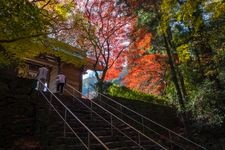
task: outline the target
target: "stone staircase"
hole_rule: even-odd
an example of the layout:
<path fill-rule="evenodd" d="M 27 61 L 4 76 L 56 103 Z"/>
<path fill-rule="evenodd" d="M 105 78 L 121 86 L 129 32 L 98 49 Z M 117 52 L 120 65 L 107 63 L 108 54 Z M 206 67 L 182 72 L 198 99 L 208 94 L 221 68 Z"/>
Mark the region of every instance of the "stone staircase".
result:
<path fill-rule="evenodd" d="M 43 143 L 46 149 L 84 149 L 99 150 L 103 149 L 120 150 L 130 150 L 134 149 L 153 150 L 167 149 L 174 150 L 184 150 L 189 149 L 196 150 L 205 148 L 190 140 L 184 137 L 183 137 L 169 129 L 146 117 L 113 100 L 111 102 L 117 105 L 112 107 L 112 103 L 106 103 L 104 99 L 102 102 L 102 96 L 108 99 L 111 99 L 106 96 L 99 93 L 99 99 L 93 100 L 79 98 L 75 96 L 76 91 L 70 84 L 69 86 L 72 90 L 65 89 L 66 95 L 63 96 L 56 94 L 56 97 L 50 90 L 46 93 L 39 93 L 43 95 L 42 102 L 48 102 L 48 104 L 42 104 L 43 108 L 47 106 L 49 108 L 42 109 L 47 117 L 47 123 L 45 123 L 46 130 L 46 137 Z M 124 113 L 125 110 L 129 112 Z"/>
<path fill-rule="evenodd" d="M 154 150 L 165 149 L 157 145 L 158 144 L 154 140 L 152 141 L 138 133 L 124 122 L 120 120 L 96 106 L 91 103 L 90 100 L 84 99 L 75 99 L 70 96 L 66 96 L 56 95 L 62 101 L 64 105 L 68 107 L 70 111 L 96 135 L 108 148 L 103 147 L 97 140 L 88 134 L 87 130 L 69 113 L 65 109 L 55 98 L 52 98 L 51 104 L 57 109 L 59 113 L 67 122 L 73 130 L 87 146 L 90 142 L 90 149 L 93 150 L 109 149 L 112 150 L 125 150 L 148 149 Z M 79 140 L 69 128 L 62 120 L 57 114 L 54 109 L 50 108 L 47 102 L 44 98 L 41 98 L 39 104 L 38 108 L 39 120 L 42 120 L 40 124 L 40 131 L 44 137 L 42 137 L 42 145 L 44 145 L 44 149 L 51 150 L 79 150 L 86 149 Z M 47 94 L 44 95 L 50 99 L 51 96 Z M 90 108 L 92 108 L 92 112 Z"/>
<path fill-rule="evenodd" d="M 49 104 L 44 97 L 39 92 L 37 97 L 36 93 L 28 97 L 27 93 L 30 89 L 27 87 L 31 87 L 32 81 L 22 79 L 18 80 L 19 79 L 12 80 L 11 78 L 6 80 L 7 82 L 3 84 L 0 90 L 0 107 L 1 105 L 0 122 L 1 132 L 0 149 L 34 150 L 79 150 L 86 149 L 81 142 L 65 124 L 63 120 L 65 117 L 69 125 L 82 141 L 86 144 L 90 143 L 89 149 L 93 150 L 110 149 L 118 150 L 141 149 L 163 149 L 155 143 L 146 138 L 142 137 L 129 126 L 116 118 L 117 117 L 112 117 L 100 108 L 95 105 L 91 104 L 89 100 L 85 99 L 79 99 L 83 104 L 77 101 L 78 99 L 68 96 L 57 95 L 70 110 L 104 143 L 108 146 L 105 148 L 91 135 L 87 131 L 71 114 L 65 112 L 65 108 L 53 97 L 51 103 L 58 111 L 62 118 L 55 112 L 53 108 L 50 109 Z M 150 133 L 143 132 L 162 145 L 167 149 L 174 150 L 184 149 L 189 150 L 196 150 L 202 148 L 186 147 L 177 148 L 160 137 L 160 138 Z M 156 108 L 147 106 L 152 112 L 144 111 L 152 116 L 157 113 L 161 120 L 171 119 L 167 113 L 161 111 L 161 108 L 157 110 Z M 108 106 L 102 105 L 102 100 L 95 100 L 96 103 L 108 110 L 112 112 Z M 113 113 L 117 116 L 127 121 L 126 118 L 120 116 L 120 113 Z M 52 96 L 48 93 L 43 94 L 50 100 Z M 90 107 L 98 114 L 96 114 L 89 109 L 85 105 Z M 127 137 L 116 129 L 118 129 L 129 136 Z M 131 107 L 134 111 L 137 105 L 135 104 Z M 155 129 L 157 128 L 149 124 L 150 128 Z M 163 136 L 166 132 L 160 132 Z M 112 122 L 114 128 L 109 124 Z M 141 131 L 141 127 L 137 129 Z M 136 119 L 139 117 L 133 117 Z M 132 140 L 136 142 L 136 145 Z"/>

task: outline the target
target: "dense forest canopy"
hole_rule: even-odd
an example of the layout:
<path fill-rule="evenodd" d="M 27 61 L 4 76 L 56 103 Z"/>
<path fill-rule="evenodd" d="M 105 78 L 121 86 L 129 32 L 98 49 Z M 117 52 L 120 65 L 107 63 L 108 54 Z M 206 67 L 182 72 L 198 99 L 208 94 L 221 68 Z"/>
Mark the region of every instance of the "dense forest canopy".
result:
<path fill-rule="evenodd" d="M 17 67 L 24 57 L 34 57 L 41 53 L 51 53 L 61 57 L 66 61 L 82 65 L 81 60 L 74 60 L 73 53 L 77 51 L 93 59 L 99 90 L 107 92 L 104 85 L 107 82 L 116 80 L 121 85 L 137 92 L 148 94 L 154 94 L 160 96 L 168 105 L 176 107 L 182 114 L 184 118 L 190 121 L 198 122 L 202 125 L 220 125 L 224 123 L 225 100 L 224 102 L 225 72 L 224 68 L 225 60 L 225 2 L 222 0 L 176 0 L 113 0 L 109 1 L 101 0 L 20 0 L 1 0 L 0 3 L 0 58 L 1 70 L 11 66 Z M 97 66 L 102 65 L 102 74 L 97 74 Z M 56 45 L 62 48 L 55 48 Z"/>
<path fill-rule="evenodd" d="M 161 71 L 166 70 L 165 75 L 162 79 L 167 83 L 163 95 L 165 97 L 173 104 L 178 105 L 180 109 L 187 112 L 190 111 L 196 120 L 203 123 L 215 124 L 219 124 L 223 122 L 224 114 L 224 102 L 223 98 L 224 84 L 224 73 L 223 69 L 224 59 L 224 9 L 225 3 L 222 1 L 205 0 L 191 1 L 182 1 L 164 0 L 160 1 L 148 0 L 135 1 L 127 0 L 121 1 L 121 3 L 126 3 L 128 13 L 134 14 L 137 18 L 136 28 L 145 30 L 151 34 L 151 48 L 150 53 L 159 54 L 162 56 L 166 54 L 165 58 L 167 63 Z M 146 55 L 141 56 L 146 58 Z"/>

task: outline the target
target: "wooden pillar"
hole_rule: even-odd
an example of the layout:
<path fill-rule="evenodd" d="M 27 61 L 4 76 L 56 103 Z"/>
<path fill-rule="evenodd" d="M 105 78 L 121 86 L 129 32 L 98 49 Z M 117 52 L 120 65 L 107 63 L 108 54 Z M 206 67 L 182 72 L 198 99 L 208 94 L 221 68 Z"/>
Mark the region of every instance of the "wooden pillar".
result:
<path fill-rule="evenodd" d="M 79 76 L 80 80 L 78 81 L 80 81 L 79 86 L 79 91 L 82 93 L 82 89 L 83 77 L 84 66 L 81 66 L 80 71 L 80 78 Z M 81 95 L 80 93 L 80 97 L 82 97 L 82 94 Z"/>
<path fill-rule="evenodd" d="M 60 57 L 56 57 L 57 67 L 57 74 L 59 74 L 61 70 L 61 58 Z"/>

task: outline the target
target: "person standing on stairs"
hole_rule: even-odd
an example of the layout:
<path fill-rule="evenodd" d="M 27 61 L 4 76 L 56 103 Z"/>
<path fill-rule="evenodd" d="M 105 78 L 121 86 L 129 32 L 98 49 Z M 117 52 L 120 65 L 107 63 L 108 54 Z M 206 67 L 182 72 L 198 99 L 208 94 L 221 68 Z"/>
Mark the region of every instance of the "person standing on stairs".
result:
<path fill-rule="evenodd" d="M 46 68 L 46 65 L 43 65 L 43 66 L 39 68 L 36 78 L 37 80 L 37 85 L 36 89 L 40 91 L 44 91 L 45 85 L 47 82 L 49 70 Z M 40 83 L 41 82 L 43 83 Z"/>
<path fill-rule="evenodd" d="M 57 92 L 59 92 L 62 96 L 63 92 L 64 86 L 66 83 L 66 78 L 64 74 L 63 75 L 61 71 L 57 76 L 56 80 L 57 86 Z"/>

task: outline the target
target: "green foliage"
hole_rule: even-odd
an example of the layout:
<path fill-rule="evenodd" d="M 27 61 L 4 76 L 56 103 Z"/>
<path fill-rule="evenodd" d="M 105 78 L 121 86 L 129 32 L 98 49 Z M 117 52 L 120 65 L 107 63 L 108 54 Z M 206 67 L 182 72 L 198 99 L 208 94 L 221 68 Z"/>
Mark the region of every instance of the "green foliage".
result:
<path fill-rule="evenodd" d="M 203 126 L 209 125 L 212 126 L 217 125 L 221 125 L 223 122 L 225 117 L 224 112 L 225 111 L 224 98 L 225 95 L 223 91 L 221 91 L 214 89 L 214 82 L 207 80 L 202 84 L 202 85 L 192 91 L 190 95 L 190 100 L 187 105 L 189 109 L 192 113 L 194 118 L 193 119 Z"/>
<path fill-rule="evenodd" d="M 167 103 L 168 103 L 177 107 L 178 109 L 179 105 L 178 101 L 176 101 L 177 97 L 176 91 L 174 85 L 173 86 L 172 82 L 168 82 L 167 85 L 166 90 L 165 88 L 164 98 L 166 99 Z"/>
<path fill-rule="evenodd" d="M 32 4 L 27 0 L 1 0 L 0 3 L 0 11 L 1 9 L 0 18 L 0 28 L 1 26 L 0 35 L 0 40 L 7 40 L 16 39 L 22 37 L 24 37 L 37 34 L 41 32 L 41 33 L 45 32 L 46 27 L 49 25 L 48 19 L 42 15 L 41 10 L 39 8 Z"/>
<path fill-rule="evenodd" d="M 40 54 L 40 53 L 44 53 L 49 51 L 51 50 L 47 48 L 42 44 L 41 44 L 39 39 L 27 39 L 25 40 L 19 40 L 15 42 L 8 43 L 2 44 L 7 51 L 14 54 L 16 58 L 21 59 L 28 57 L 29 58 L 34 57 Z"/>
<path fill-rule="evenodd" d="M 17 63 L 18 65 L 18 61 L 14 56 L 14 54 L 8 51 L 6 51 L 6 50 L 0 43 L 0 69 L 6 68 L 10 68 L 16 66 Z"/>
<path fill-rule="evenodd" d="M 42 50 L 44 49 L 39 46 L 41 45 L 35 42 L 36 39 L 28 39 L 24 40 L 25 37 L 31 37 L 38 34 L 42 34 L 46 32 L 46 28 L 49 24 L 47 17 L 47 15 L 44 17 L 41 10 L 27 0 L 0 0 L 0 11 L 1 9 L 0 18 L 0 44 L 1 42 L 0 60 L 1 68 L 9 67 L 18 64 L 18 60 L 24 57 L 29 56 L 34 56 Z M 19 41 L 19 39 L 23 39 Z"/>
<path fill-rule="evenodd" d="M 152 26 L 153 28 L 153 20 L 156 20 L 156 16 L 157 17 L 155 13 L 153 12 L 146 11 L 142 9 L 140 11 L 139 9 L 137 13 L 138 21 L 138 25 L 141 27 L 145 27 L 147 25 L 151 24 L 151 28 Z M 156 22 L 156 21 L 154 22 L 155 24 Z"/>
<path fill-rule="evenodd" d="M 14 56 L 10 58 L 13 58 L 21 61 L 25 58 L 32 58 L 39 55 L 40 54 L 47 53 L 45 54 L 50 54 L 61 57 L 61 60 L 70 63 L 74 64 L 79 67 L 80 67 L 86 63 L 85 57 L 86 57 L 85 53 L 81 50 L 77 48 L 70 46 L 70 45 L 55 39 L 47 38 L 42 39 L 40 38 L 32 38 L 34 39 L 19 40 L 15 42 L 8 43 L 2 44 L 8 54 L 12 54 L 9 56 Z M 2 57 L 5 55 L 1 55 L 0 59 L 2 60 L 2 63 L 8 64 L 10 63 L 10 59 L 6 59 L 9 57 Z"/>
<path fill-rule="evenodd" d="M 168 0 L 164 0 L 160 8 L 161 10 L 160 31 L 172 39 L 171 46 L 172 48 L 176 48 L 176 53 L 178 54 L 180 62 L 177 67 L 182 73 L 184 78 L 184 82 L 189 98 L 188 106 L 193 113 L 196 120 L 200 120 L 202 119 L 205 124 L 220 124 L 223 120 L 223 116 L 220 111 L 223 109 L 224 105 L 219 105 L 223 96 L 222 88 L 217 87 L 223 87 L 223 79 L 220 78 L 222 69 L 219 67 L 223 57 L 220 53 L 224 50 L 224 10 L 222 10 L 224 3 L 221 1 L 213 1 L 199 0 L 193 1 L 189 0 L 180 2 Z M 166 96 L 176 99 L 173 91 L 174 89 L 173 85 L 168 84 Z"/>
<path fill-rule="evenodd" d="M 177 46 L 177 51 L 179 58 L 179 59 L 181 62 L 185 62 L 189 61 L 191 56 L 189 50 L 189 48 L 188 44 L 183 44 L 185 45 L 182 45 L 178 47 Z"/>
<path fill-rule="evenodd" d="M 158 32 L 160 35 L 165 34 L 167 35 L 168 34 L 168 30 L 171 30 L 169 29 L 171 22 L 175 21 L 174 20 L 174 11 L 176 11 L 176 2 L 172 0 L 163 0 L 161 6 L 160 4 L 161 17 L 159 21 Z"/>
<path fill-rule="evenodd" d="M 66 4 L 64 4 L 60 3 L 56 5 L 55 8 L 56 11 L 58 15 L 60 15 L 62 18 L 67 19 L 68 19 L 69 15 L 70 15 L 69 12 L 71 12 L 73 7 L 72 3 Z"/>
<path fill-rule="evenodd" d="M 132 90 L 129 89 L 123 86 L 113 85 L 111 85 L 108 89 L 107 91 L 109 95 L 113 96 L 118 97 L 124 98 L 132 100 L 138 100 L 142 101 L 149 102 L 157 104 L 166 104 L 166 101 L 161 98 L 148 94 L 142 93 Z"/>
<path fill-rule="evenodd" d="M 14 66 L 15 67 L 18 63 L 18 59 L 15 58 L 13 54 L 6 52 L 0 51 L 0 69 L 6 68 L 10 68 Z"/>
<path fill-rule="evenodd" d="M 213 12 L 213 19 L 217 20 L 215 19 L 219 18 L 224 17 L 223 15 L 225 12 L 225 4 L 223 0 L 217 0 L 216 2 L 214 1 L 213 3 L 213 1 L 206 3 L 205 2 L 204 9 L 205 7 L 206 11 L 211 12 Z"/>
<path fill-rule="evenodd" d="M 76 64 L 78 66 L 82 66 L 85 62 L 84 58 L 85 56 L 84 52 L 73 47 L 65 43 L 55 40 L 46 37 L 47 34 L 53 31 L 57 28 L 62 28 L 64 24 L 61 22 L 66 22 L 69 14 L 75 6 L 73 3 L 60 2 L 56 1 L 52 1 L 48 3 L 42 1 L 38 2 L 31 2 L 27 0 L 0 0 L 0 7 L 1 11 L 0 16 L 0 28 L 3 30 L 0 30 L 0 42 L 3 47 L 5 52 L 1 51 L 0 60 L 1 67 L 6 67 L 11 64 L 14 59 L 22 61 L 24 57 L 31 58 L 37 56 L 42 53 L 46 53 L 61 57 L 63 61 L 70 63 Z M 59 23 L 62 26 L 58 27 Z"/>

